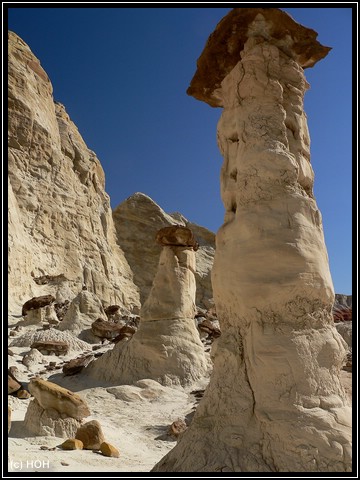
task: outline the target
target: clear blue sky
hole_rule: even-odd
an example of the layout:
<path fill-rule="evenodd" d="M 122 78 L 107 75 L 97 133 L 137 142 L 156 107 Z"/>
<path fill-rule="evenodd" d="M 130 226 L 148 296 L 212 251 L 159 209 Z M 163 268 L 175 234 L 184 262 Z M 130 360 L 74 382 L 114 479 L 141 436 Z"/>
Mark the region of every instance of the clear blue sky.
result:
<path fill-rule="evenodd" d="M 221 111 L 186 95 L 186 90 L 196 69 L 196 62 L 210 33 L 231 8 L 183 8 L 127 8 L 119 6 L 115 8 L 52 8 L 9 8 L 9 28 L 24 39 L 38 58 L 53 83 L 55 100 L 63 103 L 90 149 L 95 151 L 105 171 L 106 187 L 113 208 L 133 193 L 139 191 L 149 195 L 168 213 L 179 211 L 190 220 L 215 231 L 222 225 L 224 210 L 220 198 L 219 177 L 222 159 L 216 144 L 216 127 Z M 306 94 L 305 103 L 311 139 L 312 166 L 315 172 L 315 196 L 323 217 L 324 231 L 336 293 L 351 294 L 352 164 L 352 82 L 352 10 L 348 8 L 325 8 L 283 8 L 297 21 L 317 31 L 320 43 L 333 48 L 327 57 L 305 73 L 311 88 Z"/>

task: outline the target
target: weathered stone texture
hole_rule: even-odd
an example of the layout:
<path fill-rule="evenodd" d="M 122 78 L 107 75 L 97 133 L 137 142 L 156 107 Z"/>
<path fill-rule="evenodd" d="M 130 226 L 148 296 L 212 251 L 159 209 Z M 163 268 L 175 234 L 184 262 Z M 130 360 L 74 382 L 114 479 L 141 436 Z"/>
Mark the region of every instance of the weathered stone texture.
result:
<path fill-rule="evenodd" d="M 109 198 L 104 189 L 104 173 L 96 154 L 88 149 L 77 129 L 61 104 L 54 102 L 51 83 L 39 62 L 24 41 L 9 31 L 9 86 L 8 90 L 9 112 L 8 120 L 9 136 L 9 302 L 14 308 L 28 298 L 44 294 L 53 294 L 59 302 L 70 299 L 77 294 L 83 284 L 105 302 L 123 305 L 131 309 L 139 304 L 138 292 L 132 280 L 132 273 L 124 256 L 116 241 Z M 59 280 L 38 285 L 37 278 L 46 276 Z"/>
<path fill-rule="evenodd" d="M 216 252 L 212 274 L 215 305 L 222 332 L 212 353 L 214 368 L 210 383 L 189 427 L 173 450 L 159 462 L 153 471 L 190 472 L 298 472 L 351 471 L 351 408 L 338 378 L 346 351 L 344 342 L 333 326 L 332 311 L 334 296 L 320 214 L 313 195 L 313 173 L 310 163 L 309 138 L 302 97 L 308 87 L 302 68 L 313 64 L 330 50 L 316 43 L 316 33 L 296 24 L 283 12 L 272 9 L 239 9 L 231 12 L 218 26 L 200 58 L 211 58 L 223 70 L 223 55 L 208 46 L 214 41 L 223 54 L 233 45 L 238 60 L 224 70 L 215 91 L 209 90 L 204 76 L 195 97 L 224 108 L 218 126 L 218 144 L 224 159 L 221 175 L 221 192 L 226 211 L 224 222 L 216 237 Z M 198 95 L 202 87 L 204 96 Z"/>

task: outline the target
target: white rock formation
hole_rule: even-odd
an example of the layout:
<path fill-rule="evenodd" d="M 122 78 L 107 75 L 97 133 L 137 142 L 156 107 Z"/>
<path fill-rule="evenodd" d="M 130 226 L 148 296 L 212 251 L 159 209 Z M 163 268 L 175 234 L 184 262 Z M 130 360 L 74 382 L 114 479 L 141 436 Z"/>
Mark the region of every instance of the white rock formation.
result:
<path fill-rule="evenodd" d="M 53 294 L 59 302 L 74 297 L 83 284 L 105 302 L 122 305 L 130 309 L 139 305 L 138 291 L 132 280 L 132 273 L 123 253 L 117 244 L 109 199 L 104 189 L 104 173 L 97 157 L 85 144 L 75 125 L 71 121 L 62 105 L 54 102 L 50 80 L 29 48 L 16 34 L 9 32 L 9 70 L 8 97 L 9 113 L 8 117 L 9 137 L 9 300 L 10 308 L 16 311 L 19 305 L 31 297 L 44 294 Z M 34 278 L 45 275 L 52 275 L 57 281 L 42 285 L 35 283 Z"/>
<path fill-rule="evenodd" d="M 270 8 L 238 8 L 230 12 L 218 25 L 198 62 L 198 70 L 187 93 L 212 105 L 224 108 L 218 127 L 218 143 L 224 159 L 221 175 L 221 192 L 226 211 L 225 220 L 216 237 L 216 252 L 212 278 L 215 304 L 222 331 L 214 356 L 214 370 L 208 387 L 191 424 L 174 449 L 156 465 L 155 472 L 351 472 L 351 408 L 339 380 L 339 375 L 345 352 L 344 343 L 334 327 L 331 313 L 334 296 L 320 214 L 313 196 L 313 172 L 310 164 L 309 139 L 302 98 L 308 86 L 302 70 L 325 56 L 329 49 L 316 42 L 317 33 L 298 24 L 284 12 Z"/>
<path fill-rule="evenodd" d="M 106 353 L 87 367 L 86 373 L 98 379 L 117 384 L 131 384 L 138 380 L 145 379 L 152 379 L 166 386 L 188 385 L 202 378 L 208 372 L 209 364 L 194 321 L 196 284 L 194 273 L 196 268 L 195 263 L 195 253 L 192 246 L 180 246 L 175 245 L 162 247 L 158 268 L 150 294 L 140 313 L 141 320 L 139 329 L 129 341 L 122 341 L 115 345 L 114 349 Z"/>
<path fill-rule="evenodd" d="M 63 438 L 71 438 L 75 437 L 76 432 L 82 424 L 82 421 L 65 415 L 52 408 L 46 409 L 42 408 L 36 399 L 30 401 L 30 402 L 24 418 L 24 427 L 35 436 L 51 436 Z"/>
<path fill-rule="evenodd" d="M 199 248 L 196 253 L 196 271 L 195 275 L 196 285 L 196 306 L 208 308 L 212 305 L 211 271 L 215 252 L 215 234 L 207 229 L 190 222 L 180 214 L 167 214 L 156 202 L 146 195 L 138 192 L 128 198 L 114 209 L 113 216 L 119 246 L 124 252 L 126 258 L 134 274 L 134 283 L 139 287 L 142 305 L 148 297 L 158 267 L 161 247 L 154 242 L 156 232 L 164 227 L 178 225 L 186 226 L 192 230 L 199 244 Z"/>
<path fill-rule="evenodd" d="M 91 345 L 88 343 L 78 338 L 73 334 L 67 331 L 60 331 L 54 328 L 44 330 L 28 330 L 23 334 L 11 341 L 10 346 L 19 347 L 30 347 L 34 342 L 45 341 L 56 341 L 65 342 L 69 347 L 68 353 L 72 353 L 80 351 L 84 352 L 91 351 Z"/>
<path fill-rule="evenodd" d="M 95 294 L 87 290 L 82 290 L 72 301 L 63 319 L 57 328 L 61 331 L 68 331 L 85 341 L 92 343 L 99 343 L 99 338 L 95 337 L 91 331 L 91 324 L 99 318 L 105 319 L 107 318 L 100 300 Z"/>

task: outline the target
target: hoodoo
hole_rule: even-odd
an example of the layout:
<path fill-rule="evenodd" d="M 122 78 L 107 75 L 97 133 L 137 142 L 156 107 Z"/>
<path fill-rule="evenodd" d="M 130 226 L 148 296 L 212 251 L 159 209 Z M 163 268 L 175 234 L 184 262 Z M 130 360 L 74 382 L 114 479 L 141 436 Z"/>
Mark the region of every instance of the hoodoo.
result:
<path fill-rule="evenodd" d="M 345 355 L 344 343 L 334 327 L 332 316 L 334 295 L 320 213 L 313 195 L 313 171 L 310 164 L 309 135 L 302 101 L 308 87 L 303 70 L 326 56 L 329 50 L 316 40 L 316 32 L 297 23 L 285 12 L 272 8 L 235 8 L 217 25 L 197 63 L 198 68 L 187 93 L 223 111 L 218 126 L 218 144 L 224 159 L 221 175 L 221 193 L 226 212 L 224 223 L 217 233 L 215 259 L 212 275 L 214 298 L 222 332 L 216 348 L 213 373 L 208 387 L 190 426 L 173 449 L 153 468 L 153 472 L 351 472 L 351 409 L 339 380 L 339 374 Z"/>
<path fill-rule="evenodd" d="M 207 372 L 209 365 L 194 321 L 196 285 L 194 273 L 196 269 L 195 252 L 198 246 L 190 229 L 182 226 L 170 226 L 160 230 L 157 235 L 157 241 L 162 247 L 158 267 L 149 296 L 143 306 L 140 313 L 141 322 L 138 330 L 129 341 L 122 341 L 115 345 L 114 349 L 106 353 L 89 366 L 87 372 L 94 377 L 118 384 L 131 384 L 140 379 L 152 379 L 169 386 L 189 385 L 203 377 Z"/>

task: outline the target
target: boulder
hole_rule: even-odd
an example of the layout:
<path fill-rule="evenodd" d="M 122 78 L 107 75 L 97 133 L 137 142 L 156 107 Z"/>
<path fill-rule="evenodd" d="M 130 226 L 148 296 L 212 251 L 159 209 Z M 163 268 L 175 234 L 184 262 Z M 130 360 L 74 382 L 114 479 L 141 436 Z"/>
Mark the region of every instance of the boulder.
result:
<path fill-rule="evenodd" d="M 16 393 L 17 398 L 22 399 L 27 399 L 31 397 L 31 394 L 25 389 L 20 388 Z"/>
<path fill-rule="evenodd" d="M 52 295 L 44 295 L 42 296 L 34 297 L 29 300 L 25 302 L 22 308 L 22 316 L 26 316 L 28 311 L 41 308 L 46 306 L 55 302 L 55 297 Z"/>
<path fill-rule="evenodd" d="M 88 406 L 84 400 L 79 395 L 56 384 L 39 378 L 32 378 L 29 384 L 29 390 L 43 409 L 47 410 L 51 408 L 62 414 L 80 420 L 90 415 L 90 411 Z"/>
<path fill-rule="evenodd" d="M 105 313 L 108 316 L 106 317 L 110 317 L 112 316 L 118 312 L 120 312 L 119 311 L 121 307 L 118 305 L 110 305 L 104 309 Z"/>
<path fill-rule="evenodd" d="M 36 398 L 29 403 L 24 420 L 24 426 L 28 431 L 37 436 L 51 436 L 63 438 L 73 438 L 77 430 L 81 425 L 81 420 L 69 416 L 65 413 L 50 407 L 45 409 L 41 406 Z"/>
<path fill-rule="evenodd" d="M 51 354 L 60 355 L 65 355 L 67 354 L 69 349 L 69 345 L 65 342 L 59 341 L 35 341 L 30 347 L 31 349 L 35 349 L 42 353 L 44 355 L 53 355 Z"/>
<path fill-rule="evenodd" d="M 175 421 L 170 425 L 168 433 L 172 436 L 177 438 L 178 437 L 183 433 L 184 433 L 187 428 L 187 426 L 184 420 L 183 419 L 179 419 Z"/>
<path fill-rule="evenodd" d="M 123 325 L 115 323 L 98 318 L 96 321 L 91 324 L 91 329 L 94 335 L 101 338 L 113 339 L 119 335 L 123 327 Z"/>
<path fill-rule="evenodd" d="M 82 450 L 83 448 L 83 444 L 81 440 L 73 438 L 69 438 L 71 439 L 68 439 L 60 445 L 60 448 L 64 450 Z"/>
<path fill-rule="evenodd" d="M 15 393 L 22 388 L 22 385 L 12 376 L 8 374 L 8 394 L 13 394 Z"/>
<path fill-rule="evenodd" d="M 73 359 L 63 365 L 62 371 L 65 376 L 68 376 L 76 374 L 81 372 L 90 362 L 94 360 L 94 355 L 90 354 L 92 355 L 83 356 Z"/>
<path fill-rule="evenodd" d="M 100 446 L 100 450 L 103 455 L 109 457 L 119 458 L 120 457 L 120 453 L 118 449 L 114 446 L 111 444 L 107 442 L 102 442 Z"/>
<path fill-rule="evenodd" d="M 82 441 L 84 449 L 95 450 L 99 450 L 101 445 L 105 440 L 100 423 L 96 420 L 93 420 L 86 423 L 79 428 L 78 429 L 75 435 L 75 438 Z"/>

